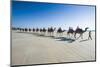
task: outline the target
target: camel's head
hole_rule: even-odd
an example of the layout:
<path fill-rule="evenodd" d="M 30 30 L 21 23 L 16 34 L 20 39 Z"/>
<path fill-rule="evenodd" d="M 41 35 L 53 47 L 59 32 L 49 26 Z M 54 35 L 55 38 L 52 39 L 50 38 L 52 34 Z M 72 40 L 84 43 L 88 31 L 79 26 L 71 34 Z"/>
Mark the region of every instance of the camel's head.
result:
<path fill-rule="evenodd" d="M 84 32 L 88 31 L 86 30 L 90 28 L 88 27 L 86 27 Z"/>
<path fill-rule="evenodd" d="M 89 29 L 89 27 L 84 28 L 87 29 Z"/>

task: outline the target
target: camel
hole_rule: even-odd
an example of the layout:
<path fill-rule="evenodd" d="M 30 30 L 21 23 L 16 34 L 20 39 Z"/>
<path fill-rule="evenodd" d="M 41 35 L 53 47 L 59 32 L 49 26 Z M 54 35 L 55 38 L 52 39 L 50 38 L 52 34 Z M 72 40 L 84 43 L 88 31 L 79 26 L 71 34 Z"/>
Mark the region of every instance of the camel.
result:
<path fill-rule="evenodd" d="M 12 26 L 12 30 L 17 30 L 17 28 L 13 27 Z"/>
<path fill-rule="evenodd" d="M 44 28 L 41 30 L 44 32 L 44 36 L 46 32 L 46 29 Z"/>
<path fill-rule="evenodd" d="M 29 32 L 31 32 L 31 29 L 29 27 Z"/>
<path fill-rule="evenodd" d="M 19 28 L 16 28 L 16 30 L 19 30 Z"/>
<path fill-rule="evenodd" d="M 49 26 L 47 32 L 50 33 L 50 29 Z"/>
<path fill-rule="evenodd" d="M 53 36 L 54 32 L 56 29 L 57 28 L 50 27 L 52 28 L 48 28 L 48 33 L 51 35 L 49 36 Z"/>
<path fill-rule="evenodd" d="M 33 28 L 32 31 L 35 32 L 35 28 Z"/>
<path fill-rule="evenodd" d="M 36 31 L 37 32 L 40 30 L 37 28 Z"/>
<path fill-rule="evenodd" d="M 74 31 L 72 27 L 69 27 L 69 30 L 67 32 L 67 36 L 71 37 L 70 36 L 70 34 L 73 35 L 75 31 Z"/>
<path fill-rule="evenodd" d="M 24 32 L 24 28 L 22 28 L 23 33 Z"/>
<path fill-rule="evenodd" d="M 29 29 L 25 28 L 25 32 L 29 31 L 27 30 Z"/>
<path fill-rule="evenodd" d="M 42 28 L 40 28 L 40 32 L 43 32 Z"/>
<path fill-rule="evenodd" d="M 24 31 L 23 30 L 23 28 L 19 28 L 20 32 Z"/>
<path fill-rule="evenodd" d="M 16 31 L 21 31 L 21 28 L 17 27 L 19 28 L 16 28 Z"/>
<path fill-rule="evenodd" d="M 50 36 L 50 29 L 49 26 L 47 31 Z"/>
<path fill-rule="evenodd" d="M 21 27 L 20 29 L 19 27 L 20 33 L 22 31 Z"/>
<path fill-rule="evenodd" d="M 61 37 L 63 33 L 64 32 L 67 30 L 62 30 L 60 26 L 57 31 L 57 35 L 58 33 Z"/>
<path fill-rule="evenodd" d="M 77 38 L 81 37 L 83 40 L 83 33 L 85 33 L 87 31 L 88 27 L 86 27 L 85 30 L 80 29 L 82 28 L 77 28 L 75 31 L 74 37 L 76 38 L 76 34 L 80 34 L 81 35 Z"/>

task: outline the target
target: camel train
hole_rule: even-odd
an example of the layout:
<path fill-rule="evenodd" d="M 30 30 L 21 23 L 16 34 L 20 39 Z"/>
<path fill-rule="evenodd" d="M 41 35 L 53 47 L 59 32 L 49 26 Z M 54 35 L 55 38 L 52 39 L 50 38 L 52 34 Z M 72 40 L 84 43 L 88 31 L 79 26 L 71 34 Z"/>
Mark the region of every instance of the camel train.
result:
<path fill-rule="evenodd" d="M 54 36 L 54 32 L 56 32 L 57 36 L 59 36 L 59 37 L 63 35 L 63 32 L 66 32 L 66 35 L 69 37 L 74 36 L 72 37 L 76 38 L 76 35 L 79 34 L 79 35 L 78 39 L 80 36 L 83 40 L 83 35 L 89 28 L 90 27 L 86 27 L 85 30 L 81 29 L 82 28 L 77 27 L 75 31 L 72 27 L 69 27 L 69 29 L 67 31 L 62 29 L 60 26 L 56 31 L 56 28 L 50 27 L 47 28 L 49 29 L 43 28 L 38 29 L 40 28 L 32 28 L 34 29 L 28 28 L 16 28 L 14 27 L 11 29 L 16 30 L 17 30 L 21 32 L 32 32 L 44 35 L 46 35 L 46 33 L 50 36 Z"/>
<path fill-rule="evenodd" d="M 76 30 L 72 30 L 74 29 L 71 27 L 69 27 L 69 29 L 67 33 L 67 34 L 69 37 L 71 33 L 73 36 L 73 33 L 75 38 L 76 38 L 76 34 L 77 34 L 81 35 L 77 38 L 81 37 L 83 40 L 83 35 L 87 30 L 88 29 L 90 28 L 88 27 L 86 27 L 85 30 L 82 29 L 78 27 L 77 26 Z"/>

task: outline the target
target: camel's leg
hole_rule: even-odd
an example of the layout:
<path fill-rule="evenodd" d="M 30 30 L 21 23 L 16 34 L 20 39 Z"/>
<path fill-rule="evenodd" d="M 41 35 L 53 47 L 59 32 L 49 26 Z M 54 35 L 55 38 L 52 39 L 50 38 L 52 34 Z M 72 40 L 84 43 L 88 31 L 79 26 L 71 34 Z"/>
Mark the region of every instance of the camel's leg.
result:
<path fill-rule="evenodd" d="M 76 38 L 76 32 L 74 35 L 74 38 Z"/>
<path fill-rule="evenodd" d="M 51 36 L 53 36 L 53 32 L 51 32 Z"/>
<path fill-rule="evenodd" d="M 59 36 L 61 36 L 61 33 L 59 31 Z"/>
<path fill-rule="evenodd" d="M 63 33 L 61 33 L 61 36 L 63 36 Z"/>
<path fill-rule="evenodd" d="M 70 38 L 72 38 L 72 32 L 70 35 Z"/>
<path fill-rule="evenodd" d="M 74 35 L 72 32 L 72 37 L 73 39 Z"/>
<path fill-rule="evenodd" d="M 62 33 L 60 33 L 61 38 L 62 37 Z"/>
<path fill-rule="evenodd" d="M 56 31 L 56 37 L 58 37 L 58 33 Z"/>
<path fill-rule="evenodd" d="M 67 37 L 70 38 L 70 33 L 67 33 Z"/>
<path fill-rule="evenodd" d="M 48 36 L 50 36 L 50 32 L 48 32 Z"/>
<path fill-rule="evenodd" d="M 51 31 L 50 34 L 49 36 L 51 36 Z"/>
<path fill-rule="evenodd" d="M 43 34 L 44 36 L 44 31 Z"/>
<path fill-rule="evenodd" d="M 73 33 L 71 33 L 71 38 L 73 38 Z"/>
<path fill-rule="evenodd" d="M 80 34 L 81 39 L 83 39 L 83 34 Z"/>
<path fill-rule="evenodd" d="M 68 32 L 67 34 L 67 38 L 69 36 Z"/>
<path fill-rule="evenodd" d="M 45 35 L 45 32 L 43 32 L 43 35 Z"/>
<path fill-rule="evenodd" d="M 52 31 L 52 36 L 54 36 L 54 33 Z"/>
<path fill-rule="evenodd" d="M 54 32 L 52 32 L 52 36 L 54 36 Z"/>
<path fill-rule="evenodd" d="M 81 39 L 83 39 L 83 35 L 81 33 L 80 36 L 76 39 L 79 39 L 81 36 Z"/>
<path fill-rule="evenodd" d="M 58 38 L 60 35 L 60 33 L 58 33 Z"/>
<path fill-rule="evenodd" d="M 57 37 L 59 37 L 59 33 L 57 33 Z"/>
<path fill-rule="evenodd" d="M 50 36 L 52 36 L 52 32 L 50 32 Z"/>
<path fill-rule="evenodd" d="M 60 37 L 60 33 L 58 33 L 58 37 Z"/>
<path fill-rule="evenodd" d="M 58 36 L 58 31 L 56 34 L 57 38 Z"/>
<path fill-rule="evenodd" d="M 71 34 L 69 32 L 68 37 L 69 38 L 71 38 Z"/>
<path fill-rule="evenodd" d="M 49 36 L 51 36 L 51 32 L 49 32 Z"/>

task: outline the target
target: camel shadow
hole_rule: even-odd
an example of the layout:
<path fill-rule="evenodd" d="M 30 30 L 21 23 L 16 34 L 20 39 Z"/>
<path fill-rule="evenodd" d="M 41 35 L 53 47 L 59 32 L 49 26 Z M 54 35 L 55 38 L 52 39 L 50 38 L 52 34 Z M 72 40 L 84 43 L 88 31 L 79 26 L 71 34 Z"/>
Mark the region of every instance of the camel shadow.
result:
<path fill-rule="evenodd" d="M 68 41 L 66 42 L 71 43 L 75 41 L 75 39 L 68 38 L 64 37 L 58 37 L 54 38 L 58 40 L 56 41 Z"/>
<path fill-rule="evenodd" d="M 28 34 L 32 34 L 34 33 L 26 32 L 15 32 L 18 33 L 23 33 Z"/>
<path fill-rule="evenodd" d="M 15 32 L 18 33 L 27 33 L 25 32 Z"/>
<path fill-rule="evenodd" d="M 52 35 L 53 36 L 48 36 L 44 34 L 37 33 L 33 32 L 29 33 L 30 32 L 15 32 L 17 33 L 21 33 L 30 34 L 40 37 L 48 37 L 52 38 L 56 37 Z"/>
<path fill-rule="evenodd" d="M 88 39 L 83 40 L 79 41 L 80 42 L 88 41 Z"/>
<path fill-rule="evenodd" d="M 54 38 L 56 36 L 49 36 L 42 34 L 33 33 L 33 35 L 40 37 L 47 37 Z"/>

